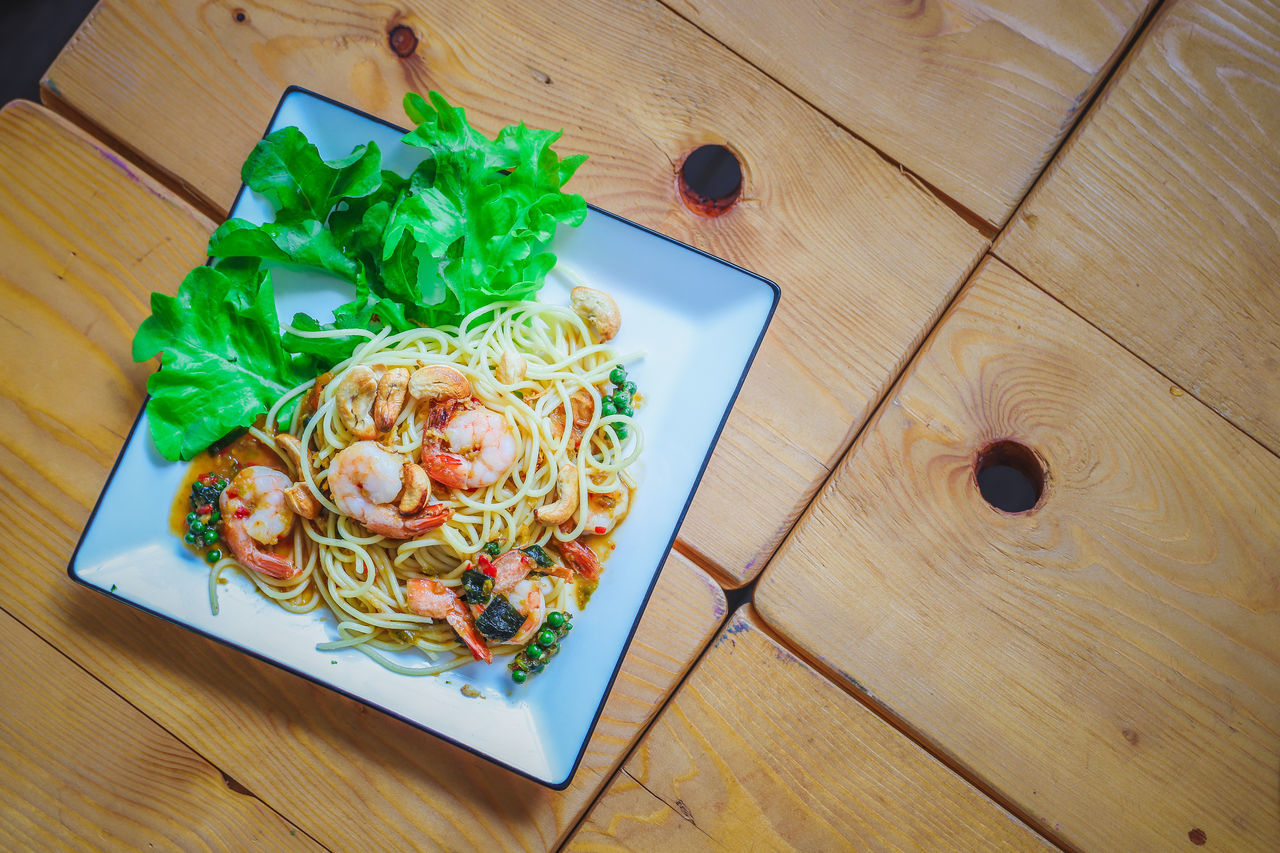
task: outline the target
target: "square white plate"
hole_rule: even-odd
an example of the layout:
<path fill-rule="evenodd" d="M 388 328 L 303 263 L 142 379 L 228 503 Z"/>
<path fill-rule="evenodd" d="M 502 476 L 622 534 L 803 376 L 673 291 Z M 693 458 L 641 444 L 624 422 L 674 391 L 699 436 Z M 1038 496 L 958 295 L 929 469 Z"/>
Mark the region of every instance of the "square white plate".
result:
<path fill-rule="evenodd" d="M 337 638 L 333 618 L 326 612 L 295 616 L 272 604 L 238 574 L 219 588 L 220 615 L 211 615 L 207 594 L 208 567 L 167 529 L 168 511 L 188 466 L 163 459 L 153 445 L 145 412 L 138 417 L 72 558 L 69 575 L 81 583 L 347 695 L 553 788 L 569 784 L 709 457 L 779 299 L 779 288 L 767 279 L 593 207 L 582 227 L 560 229 L 552 247 L 559 260 L 538 299 L 566 304 L 569 290 L 577 281 L 609 292 L 620 305 L 624 324 L 614 343 L 620 355 L 643 354 L 628 370 L 646 400 L 637 414 L 645 446 L 636 470 L 640 486 L 596 592 L 551 666 L 522 686 L 512 684 L 505 666 L 473 664 L 438 677 L 401 676 L 387 671 L 356 651 L 320 652 L 315 644 Z M 302 129 L 327 160 L 347 155 L 356 144 L 376 140 L 387 168 L 408 173 L 423 153 L 399 142 L 403 129 L 294 86 L 282 97 L 267 133 L 292 125 Z M 274 270 L 279 314 L 285 322 L 300 310 L 327 322 L 330 310 L 350 298 L 351 287 L 336 278 Z M 271 206 L 243 187 L 230 215 L 261 223 L 272 216 Z M 464 696 L 463 684 L 480 696 Z"/>

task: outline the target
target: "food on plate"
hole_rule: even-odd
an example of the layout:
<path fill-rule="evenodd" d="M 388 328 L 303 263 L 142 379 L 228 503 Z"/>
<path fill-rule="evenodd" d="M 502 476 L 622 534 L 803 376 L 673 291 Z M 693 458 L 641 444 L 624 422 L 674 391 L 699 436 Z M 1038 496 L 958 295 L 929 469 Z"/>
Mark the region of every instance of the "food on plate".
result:
<path fill-rule="evenodd" d="M 241 171 L 247 185 L 273 202 L 276 221 L 260 225 L 229 219 L 210 239 L 215 264 L 192 271 L 174 297 L 153 295 L 153 313 L 135 337 L 135 358 L 163 357 L 149 384 L 148 417 L 157 446 L 170 459 L 194 459 L 173 518 L 184 540 L 210 563 L 209 594 L 216 613 L 217 587 L 226 571 L 239 568 L 266 595 L 292 612 L 327 607 L 336 617 L 337 637 L 318 649 L 355 648 L 396 672 L 432 675 L 474 660 L 503 658 L 517 684 L 545 668 L 600 578 L 614 529 L 628 513 L 636 483 L 629 469 L 642 450 L 634 413 L 640 399 L 623 357 L 610 346 L 623 319 L 615 299 L 597 288 L 575 286 L 567 305 L 535 300 L 555 259 L 546 248 L 557 225 L 581 223 L 585 203 L 560 189 L 583 158 L 559 158 L 549 147 L 559 134 L 512 126 L 491 141 L 469 128 L 462 113 L 433 93 L 429 101 L 410 94 L 405 108 L 418 126 L 403 142 L 427 149 L 426 159 L 407 178 L 383 169 L 373 142 L 336 161 L 325 161 L 295 127 L 275 132 L 259 143 Z M 319 268 L 352 282 L 355 296 L 326 323 L 300 313 L 283 329 L 276 316 L 270 271 L 282 265 Z"/>

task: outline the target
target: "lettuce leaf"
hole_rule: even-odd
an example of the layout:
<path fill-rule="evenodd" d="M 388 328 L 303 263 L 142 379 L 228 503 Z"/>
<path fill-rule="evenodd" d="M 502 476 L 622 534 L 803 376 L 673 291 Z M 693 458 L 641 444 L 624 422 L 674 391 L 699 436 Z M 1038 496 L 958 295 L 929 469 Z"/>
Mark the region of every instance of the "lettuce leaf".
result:
<path fill-rule="evenodd" d="M 152 315 L 142 322 L 133 341 L 133 360 L 142 362 L 162 353 L 162 367 L 149 378 L 147 412 L 156 446 L 166 458 L 187 460 L 234 429 L 249 425 L 287 391 L 315 375 L 284 351 L 269 273 L 246 264 L 218 267 L 199 267 L 189 272 L 174 297 L 153 293 L 151 300 Z"/>
<path fill-rule="evenodd" d="M 356 261 L 346 255 L 336 243 L 334 234 L 318 221 L 308 220 L 280 223 L 267 223 L 259 227 L 239 218 L 227 220 L 215 230 L 209 241 L 208 252 L 210 256 L 220 258 L 240 257 L 261 259 L 326 270 L 354 283 L 361 273 L 361 267 Z"/>
<path fill-rule="evenodd" d="M 162 369 L 150 378 L 148 412 L 156 445 L 168 459 L 187 459 L 233 429 L 250 424 L 288 389 L 345 359 L 365 337 L 357 334 L 312 338 L 280 329 L 269 276 L 260 270 L 262 262 L 325 270 L 354 284 L 355 298 L 336 309 L 330 323 L 299 313 L 291 325 L 298 331 L 406 331 L 421 325 L 449 325 L 495 301 L 534 299 L 556 259 L 547 249 L 558 225 L 581 225 L 587 213 L 583 197 L 561 191 L 586 156 L 560 158 L 550 147 L 562 134 L 518 125 L 504 128 L 493 141 L 467 124 L 464 112 L 433 91 L 427 99 L 410 92 L 403 106 L 416 127 L 401 142 L 424 150 L 426 157 L 408 177 L 381 168 L 381 152 L 373 142 L 356 146 L 348 156 L 328 162 L 296 126 L 271 133 L 256 145 L 242 168 L 242 181 L 275 207 L 275 221 L 258 226 L 237 218 L 225 222 L 211 235 L 209 253 L 218 265 L 193 270 L 174 297 L 152 294 L 152 316 L 141 325 L 133 343 L 135 361 L 162 355 Z"/>
<path fill-rule="evenodd" d="M 297 127 L 285 127 L 268 135 L 255 146 L 241 169 L 242 180 L 251 189 L 265 196 L 281 214 L 276 219 L 310 219 L 324 221 L 337 203 L 345 198 L 360 198 L 373 192 L 381 185 L 381 154 L 375 143 L 357 146 L 348 157 L 333 161 L 324 161 L 316 148 Z"/>

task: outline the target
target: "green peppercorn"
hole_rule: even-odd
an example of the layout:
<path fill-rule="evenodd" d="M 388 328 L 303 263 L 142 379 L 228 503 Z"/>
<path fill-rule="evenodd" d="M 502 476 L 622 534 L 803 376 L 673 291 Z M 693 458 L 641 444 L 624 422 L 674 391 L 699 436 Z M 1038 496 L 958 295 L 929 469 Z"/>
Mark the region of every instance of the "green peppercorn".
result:
<path fill-rule="evenodd" d="M 634 411 L 633 407 L 629 404 L 618 408 L 618 413 L 628 417 L 634 416 Z"/>
<path fill-rule="evenodd" d="M 201 520 L 196 520 L 191 522 L 189 526 L 190 531 L 198 536 L 204 533 L 206 526 Z"/>
<path fill-rule="evenodd" d="M 546 653 L 542 646 L 536 643 L 531 643 L 525 650 L 525 655 L 532 661 L 540 661 L 545 657 Z"/>
<path fill-rule="evenodd" d="M 213 549 L 206 552 L 205 557 L 206 561 L 212 564 L 221 559 L 222 555 L 220 550 L 216 549 Z"/>
<path fill-rule="evenodd" d="M 211 513 L 206 525 L 211 526 L 218 524 L 221 520 L 221 515 L 219 511 L 215 510 Z"/>
<path fill-rule="evenodd" d="M 190 545 L 194 545 L 197 541 L 197 537 L 193 532 L 188 531 L 183 538 L 186 543 Z"/>
<path fill-rule="evenodd" d="M 573 626 L 571 621 L 566 621 L 562 629 L 562 636 L 570 630 L 571 630 Z"/>
<path fill-rule="evenodd" d="M 500 552 L 500 544 L 495 540 L 487 543 L 481 549 L 485 554 L 492 557 L 496 557 Z"/>
<path fill-rule="evenodd" d="M 547 624 L 552 628 L 559 628 L 565 624 L 566 620 L 565 615 L 559 611 L 552 611 L 547 615 L 546 620 Z"/>
<path fill-rule="evenodd" d="M 609 377 L 610 381 L 616 386 L 620 386 L 626 381 L 627 373 L 624 366 L 619 364 L 610 372 Z"/>
<path fill-rule="evenodd" d="M 190 512 L 186 517 L 186 522 L 189 526 L 198 520 L 198 515 L 194 512 Z"/>
<path fill-rule="evenodd" d="M 612 397 L 607 396 L 602 398 L 601 403 L 601 414 L 606 417 L 616 413 L 617 409 L 616 405 Z"/>
<path fill-rule="evenodd" d="M 614 433 L 620 440 L 626 438 L 628 434 L 626 427 L 620 423 L 613 423 L 612 425 Z"/>
<path fill-rule="evenodd" d="M 524 669 L 517 668 L 512 671 L 511 677 L 514 682 L 518 684 L 524 683 L 527 680 L 528 674 Z"/>
<path fill-rule="evenodd" d="M 214 530 L 210 529 L 206 529 L 202 535 L 203 543 L 206 545 L 213 545 L 218 539 L 218 533 Z"/>
<path fill-rule="evenodd" d="M 555 632 L 546 627 L 538 632 L 536 639 L 541 646 L 549 648 L 555 644 L 557 640 Z"/>
<path fill-rule="evenodd" d="M 622 387 L 629 395 L 634 396 L 637 392 L 637 387 L 635 383 L 630 381 L 626 381 L 628 382 L 623 383 Z"/>
<path fill-rule="evenodd" d="M 624 391 L 619 391 L 612 395 L 612 399 L 616 409 L 620 411 L 625 407 L 631 405 L 631 397 Z"/>

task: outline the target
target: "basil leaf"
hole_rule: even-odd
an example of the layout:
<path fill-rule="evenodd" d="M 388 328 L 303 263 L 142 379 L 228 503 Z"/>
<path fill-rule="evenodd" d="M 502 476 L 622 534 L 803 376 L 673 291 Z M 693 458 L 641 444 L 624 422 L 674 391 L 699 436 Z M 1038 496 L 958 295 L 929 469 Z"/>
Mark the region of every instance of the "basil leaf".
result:
<path fill-rule="evenodd" d="M 515 609 L 504 595 L 497 595 L 475 619 L 476 628 L 487 637 L 500 641 L 507 641 L 518 632 L 526 618 Z"/>

